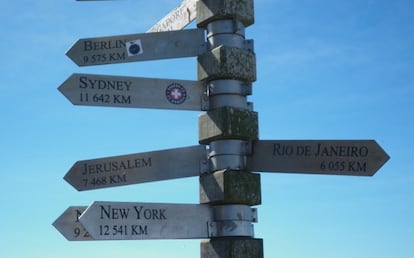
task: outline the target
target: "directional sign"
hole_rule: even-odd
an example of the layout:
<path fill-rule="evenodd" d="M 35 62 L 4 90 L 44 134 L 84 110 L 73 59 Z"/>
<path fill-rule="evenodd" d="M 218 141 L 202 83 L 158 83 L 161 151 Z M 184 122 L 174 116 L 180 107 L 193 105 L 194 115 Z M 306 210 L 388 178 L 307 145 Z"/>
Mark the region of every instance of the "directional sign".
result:
<path fill-rule="evenodd" d="M 208 223 L 212 217 L 211 210 L 208 205 L 196 204 L 172 204 L 150 203 L 107 202 L 95 202 L 80 216 L 80 221 L 95 240 L 120 240 L 143 239 L 173 239 L 208 238 Z"/>
<path fill-rule="evenodd" d="M 172 149 L 120 156 L 80 161 L 76 162 L 65 176 L 64 179 L 79 191 L 133 184 L 194 176 L 198 176 L 206 170 L 203 166 L 206 162 L 206 151 L 205 146 L 201 145 Z"/>
<path fill-rule="evenodd" d="M 207 110 L 207 105 L 204 96 L 204 89 L 203 84 L 199 81 L 176 80 L 130 77 L 110 76 L 87 74 L 72 74 L 59 88 L 62 94 L 75 105 L 97 106 L 118 107 L 143 108 L 153 108 L 183 110 Z"/>
<path fill-rule="evenodd" d="M 259 140 L 253 144 L 253 152 L 252 156 L 248 157 L 247 165 L 248 169 L 254 171 L 275 172 L 302 173 L 340 175 L 371 176 L 390 158 L 379 145 L 373 140 L 272 140 Z"/>
<path fill-rule="evenodd" d="M 152 27 L 147 32 L 156 32 L 165 31 L 180 30 L 184 28 L 193 21 L 196 17 L 196 0 L 184 0 L 179 6 L 174 9 L 158 22 Z"/>
<path fill-rule="evenodd" d="M 65 210 L 65 211 L 61 216 L 57 218 L 53 225 L 67 240 L 72 241 L 84 241 L 93 240 L 92 238 L 79 221 L 79 218 L 84 211 L 86 210 L 87 206 L 72 206 Z"/>
<path fill-rule="evenodd" d="M 126 35 L 80 39 L 70 48 L 66 54 L 70 58 L 79 66 L 86 66 L 108 64 L 140 61 L 197 56 L 205 51 L 204 29 L 191 29 L 193 30 L 174 31 Z"/>
<path fill-rule="evenodd" d="M 110 202 L 93 202 L 80 217 L 80 222 L 95 240 L 167 239 L 177 239 L 206 238 L 216 236 L 253 236 L 253 227 L 252 223 L 257 222 L 256 210 L 247 205 L 237 205 L 213 206 L 205 204 L 174 204 L 152 203 Z"/>

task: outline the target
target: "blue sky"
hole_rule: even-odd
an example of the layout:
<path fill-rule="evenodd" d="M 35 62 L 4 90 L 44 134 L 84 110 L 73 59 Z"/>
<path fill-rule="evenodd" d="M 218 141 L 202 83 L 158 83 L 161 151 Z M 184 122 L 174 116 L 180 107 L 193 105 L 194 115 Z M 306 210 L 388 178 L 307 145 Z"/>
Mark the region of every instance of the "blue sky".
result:
<path fill-rule="evenodd" d="M 414 252 L 414 178 L 412 162 L 413 149 L 414 45 L 414 2 L 407 0 L 312 0 L 256 0 L 255 5 L 255 24 L 246 30 L 247 38 L 254 39 L 258 79 L 253 85 L 253 95 L 249 97 L 259 115 L 260 139 L 375 139 L 392 158 L 372 177 L 355 177 L 262 173 L 262 205 L 258 206 L 259 222 L 255 226 L 255 236 L 264 239 L 265 257 L 306 258 L 349 258 L 411 258 Z M 120 201 L 186 203 L 198 203 L 198 178 L 188 178 L 82 192 L 78 192 L 62 179 L 76 161 L 81 160 L 188 146 L 198 144 L 198 112 L 73 106 L 56 88 L 73 73 L 82 73 L 196 80 L 196 58 L 188 58 L 79 68 L 64 54 L 77 39 L 144 32 L 178 4 L 180 0 L 151 1 L 131 0 L 82 3 L 72 0 L 0 1 L 1 92 L 0 111 L 2 122 L 0 138 L 1 144 L 0 202 L 3 206 L 1 213 L 0 256 L 9 258 L 20 257 L 90 257 L 137 256 L 149 258 L 199 257 L 199 240 L 108 241 L 68 242 L 51 224 L 68 206 L 87 205 L 94 201 Z"/>

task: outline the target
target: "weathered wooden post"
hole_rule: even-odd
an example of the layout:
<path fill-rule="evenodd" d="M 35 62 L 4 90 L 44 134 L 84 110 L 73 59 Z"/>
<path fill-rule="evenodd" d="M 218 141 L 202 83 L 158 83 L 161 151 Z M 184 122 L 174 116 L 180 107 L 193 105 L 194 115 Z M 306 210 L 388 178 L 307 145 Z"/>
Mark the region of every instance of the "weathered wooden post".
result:
<path fill-rule="evenodd" d="M 206 239 L 201 244 L 201 258 L 263 258 L 263 240 L 254 238 L 253 223 L 257 221 L 257 211 L 252 206 L 261 204 L 260 174 L 251 172 L 303 173 L 310 174 L 372 176 L 390 158 L 374 140 L 259 140 L 258 115 L 246 98 L 252 93 L 252 84 L 256 79 L 256 63 L 252 40 L 245 40 L 245 28 L 254 23 L 254 0 L 185 0 L 151 28 L 148 33 L 79 39 L 66 54 L 79 66 L 88 66 L 198 56 L 198 81 L 85 74 L 72 74 L 58 89 L 75 105 L 207 111 L 199 116 L 199 145 L 88 160 L 77 161 L 63 178 L 79 191 L 195 176 L 199 176 L 200 186 L 200 204 L 181 204 L 110 202 L 95 202 L 89 206 L 70 206 L 53 224 L 69 241 L 107 240 L 184 239 Z M 180 31 L 196 17 L 198 28 Z M 207 43 L 205 37 L 207 31 Z"/>
<path fill-rule="evenodd" d="M 201 258 L 256 258 L 263 257 L 263 240 L 253 238 L 253 228 L 249 221 L 243 224 L 243 220 L 234 209 L 238 205 L 251 206 L 261 204 L 261 198 L 260 175 L 246 170 L 246 156 L 250 151 L 250 142 L 258 138 L 258 114 L 252 110 L 252 104 L 247 102 L 247 96 L 252 93 L 251 85 L 256 79 L 256 64 L 252 41 L 245 39 L 245 28 L 254 23 L 254 15 L 253 0 L 199 0 L 197 4 L 197 26 L 207 30 L 207 52 L 198 57 L 198 80 L 206 82 L 210 106 L 207 112 L 199 116 L 199 143 L 209 145 L 209 173 L 200 176 L 200 203 L 215 205 L 214 219 L 217 232 L 211 235 L 210 239 L 201 243 Z"/>

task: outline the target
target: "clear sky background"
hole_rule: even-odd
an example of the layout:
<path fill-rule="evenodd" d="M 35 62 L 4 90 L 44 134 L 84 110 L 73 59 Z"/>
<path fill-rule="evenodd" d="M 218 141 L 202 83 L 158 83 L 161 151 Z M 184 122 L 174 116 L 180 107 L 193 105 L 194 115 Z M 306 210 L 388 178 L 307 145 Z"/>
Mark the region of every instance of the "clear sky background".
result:
<path fill-rule="evenodd" d="M 412 258 L 414 254 L 414 180 L 413 165 L 414 143 L 413 137 L 414 121 L 414 2 L 410 0 L 255 0 L 255 24 L 246 29 L 246 37 L 255 41 L 258 79 L 253 85 L 253 95 L 249 97 L 259 114 L 260 139 L 375 139 L 392 158 L 372 177 L 356 177 L 262 173 L 262 205 L 258 206 L 259 222 L 255 226 L 255 237 L 264 239 L 264 250 L 266 258 Z M 81 160 L 188 146 L 198 144 L 198 115 L 202 112 L 73 106 L 56 88 L 73 73 L 83 73 L 197 80 L 196 58 L 188 58 L 79 68 L 64 54 L 77 39 L 144 32 L 177 5 L 181 0 L 78 2 L 72 0 L 0 1 L 1 100 L 0 199 L 0 258 L 34 257 L 67 258 L 101 257 L 190 258 L 199 257 L 199 240 L 104 241 L 68 242 L 51 224 L 68 206 L 87 205 L 94 201 L 125 201 L 179 203 L 199 203 L 198 178 L 179 179 L 91 191 L 78 192 L 62 178 L 76 161 Z"/>

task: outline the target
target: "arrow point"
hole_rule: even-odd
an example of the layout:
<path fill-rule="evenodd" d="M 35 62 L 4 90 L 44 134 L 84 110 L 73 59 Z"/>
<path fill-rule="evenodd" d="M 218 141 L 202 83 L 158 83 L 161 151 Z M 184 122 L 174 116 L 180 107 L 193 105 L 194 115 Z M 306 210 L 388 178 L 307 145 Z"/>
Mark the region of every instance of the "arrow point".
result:
<path fill-rule="evenodd" d="M 66 82 L 69 80 L 67 79 L 56 89 L 58 89 L 60 93 L 66 97 L 65 94 L 65 93 L 64 89 L 66 88 L 65 85 L 66 87 Z"/>
<path fill-rule="evenodd" d="M 63 179 L 68 183 L 74 188 L 78 191 L 82 191 L 84 189 L 79 188 L 77 184 L 75 184 L 76 179 L 75 181 L 72 175 L 71 176 L 72 172 L 71 174 L 72 168 L 64 177 Z"/>
<path fill-rule="evenodd" d="M 77 46 L 80 41 L 81 40 L 77 40 L 66 53 L 65 53 L 67 57 L 73 61 L 76 65 L 81 66 L 82 66 L 78 61 L 76 49 L 78 48 Z"/>
<path fill-rule="evenodd" d="M 376 153 L 374 155 L 376 156 L 375 159 L 377 163 L 376 163 L 377 165 L 372 174 L 373 176 L 390 158 L 390 157 L 380 145 L 374 139 L 373 142 L 376 145 L 377 149 Z"/>
<path fill-rule="evenodd" d="M 52 225 L 69 241 L 80 241 L 93 240 L 88 233 L 80 223 L 78 219 L 81 214 L 86 210 L 87 206 L 70 206 L 58 217 Z"/>
<path fill-rule="evenodd" d="M 67 57 L 75 63 L 76 63 L 74 59 L 73 59 L 71 54 L 72 52 L 73 46 L 65 53 Z"/>
<path fill-rule="evenodd" d="M 74 85 L 74 79 L 76 79 L 77 74 L 74 73 L 65 80 L 58 88 L 62 95 L 64 95 L 66 99 L 70 101 L 73 105 L 77 105 L 76 104 L 74 101 L 74 87 L 71 85 Z"/>

